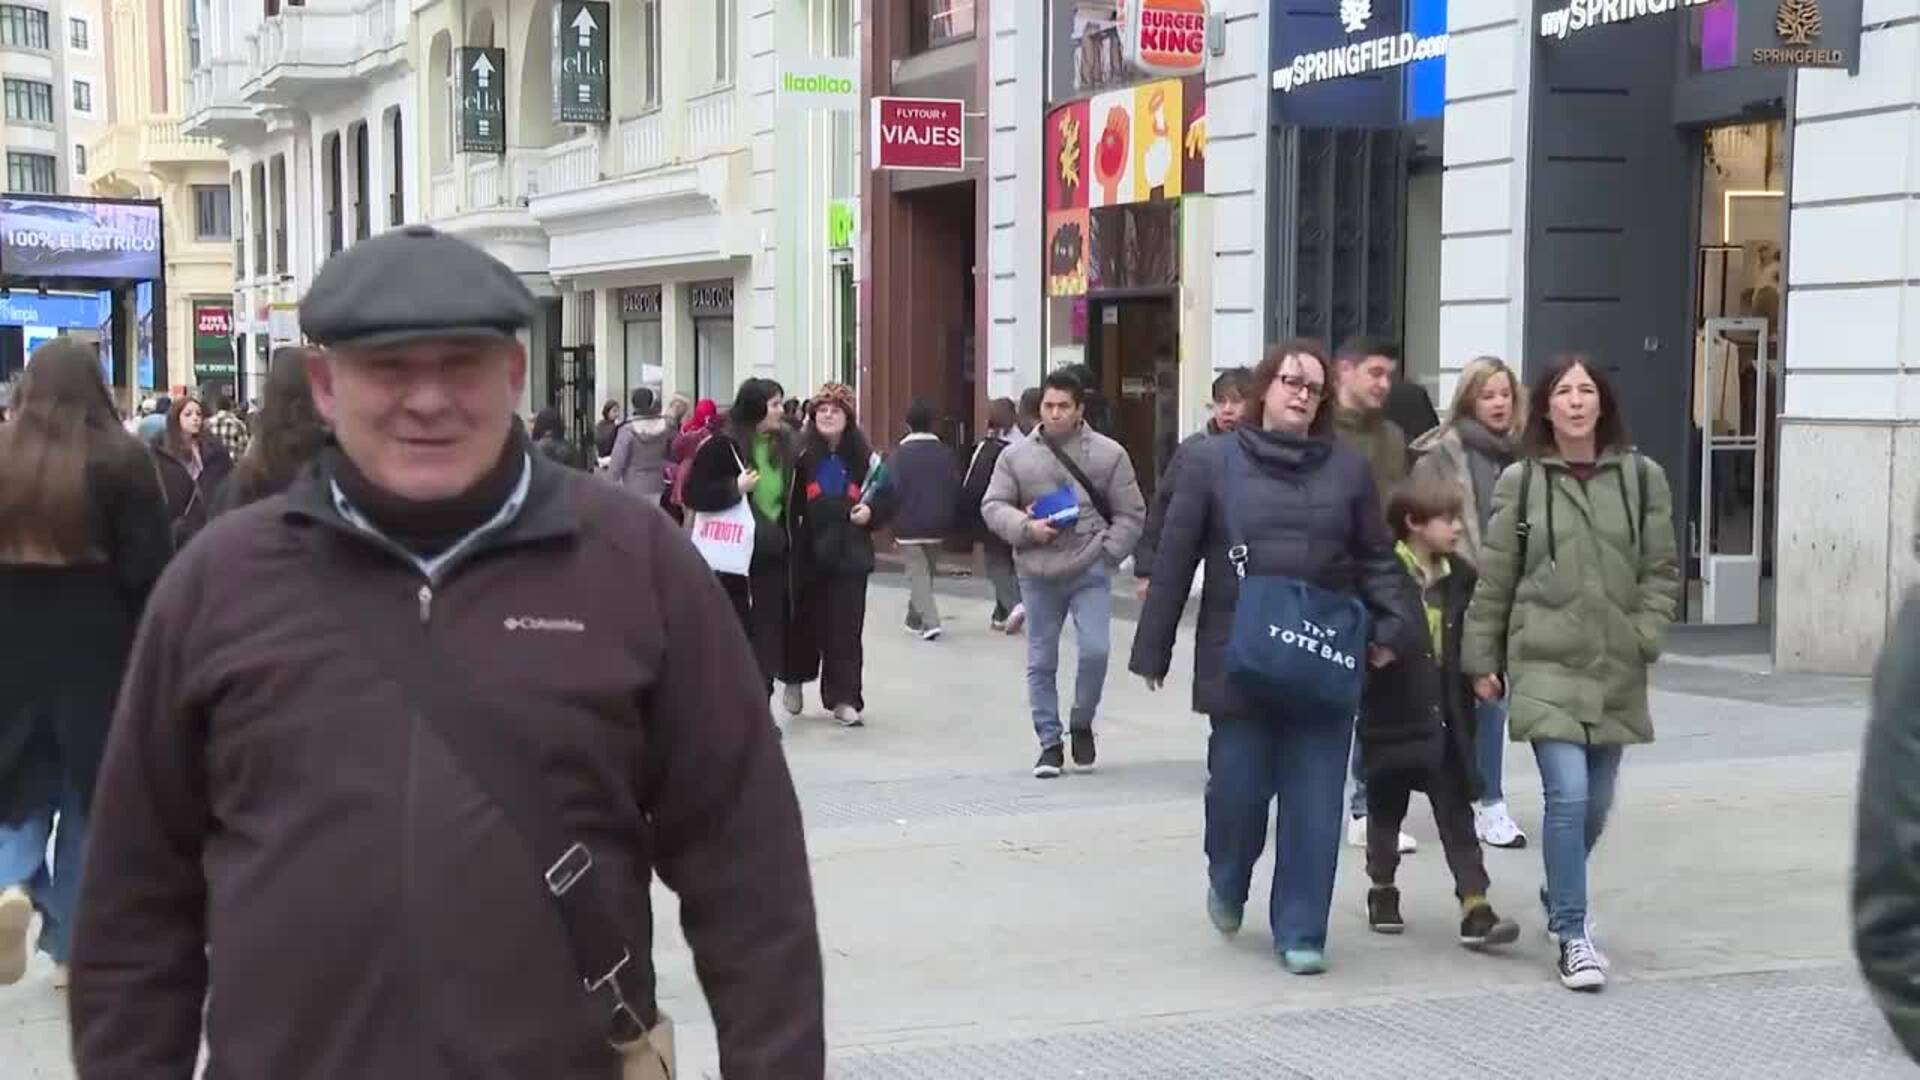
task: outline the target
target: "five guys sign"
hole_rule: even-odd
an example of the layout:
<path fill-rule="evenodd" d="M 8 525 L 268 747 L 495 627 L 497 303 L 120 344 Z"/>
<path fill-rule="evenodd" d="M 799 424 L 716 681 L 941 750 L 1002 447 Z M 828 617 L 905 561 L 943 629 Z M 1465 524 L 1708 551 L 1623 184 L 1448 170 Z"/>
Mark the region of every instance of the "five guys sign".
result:
<path fill-rule="evenodd" d="M 959 100 L 885 97 L 872 98 L 869 150 L 875 169 L 908 169 L 962 171 L 966 168 L 964 127 L 965 103 Z"/>

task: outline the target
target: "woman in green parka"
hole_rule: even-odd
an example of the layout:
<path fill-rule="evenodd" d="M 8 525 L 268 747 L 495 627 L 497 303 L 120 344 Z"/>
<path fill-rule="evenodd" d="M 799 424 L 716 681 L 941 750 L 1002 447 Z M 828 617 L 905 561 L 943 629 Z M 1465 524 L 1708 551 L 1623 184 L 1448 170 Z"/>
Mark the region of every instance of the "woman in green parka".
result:
<path fill-rule="evenodd" d="M 1493 492 L 1494 513 L 1483 538 L 1479 581 L 1463 635 L 1463 669 L 1475 675 L 1476 693 L 1485 701 L 1509 690 L 1511 739 L 1531 743 L 1542 778 L 1545 799 L 1543 852 L 1550 934 L 1559 944 L 1558 975 L 1568 989 L 1597 990 L 1605 985 L 1607 961 L 1591 940 L 1587 907 L 1587 859 L 1605 827 L 1625 746 L 1652 741 L 1647 682 L 1677 608 L 1679 585 L 1671 491 L 1662 467 L 1632 449 L 1611 388 L 1603 374 L 1578 355 L 1561 358 L 1532 387 L 1533 410 L 1522 440 L 1522 459 L 1503 471 Z"/>

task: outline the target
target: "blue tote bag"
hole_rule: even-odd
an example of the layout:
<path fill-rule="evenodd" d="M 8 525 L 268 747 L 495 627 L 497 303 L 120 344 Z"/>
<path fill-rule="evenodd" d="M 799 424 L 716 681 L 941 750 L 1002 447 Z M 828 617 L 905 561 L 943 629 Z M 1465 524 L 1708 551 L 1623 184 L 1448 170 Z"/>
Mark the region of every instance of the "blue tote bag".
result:
<path fill-rule="evenodd" d="M 1304 707 L 1350 717 L 1357 713 L 1365 681 L 1370 622 L 1366 606 L 1353 596 L 1321 588 L 1290 577 L 1248 574 L 1248 549 L 1241 522 L 1247 460 L 1243 447 L 1229 454 L 1224 483 L 1225 514 L 1229 546 L 1227 556 L 1238 578 L 1238 595 L 1225 658 L 1226 675 L 1235 688 L 1251 702 L 1289 710 Z"/>

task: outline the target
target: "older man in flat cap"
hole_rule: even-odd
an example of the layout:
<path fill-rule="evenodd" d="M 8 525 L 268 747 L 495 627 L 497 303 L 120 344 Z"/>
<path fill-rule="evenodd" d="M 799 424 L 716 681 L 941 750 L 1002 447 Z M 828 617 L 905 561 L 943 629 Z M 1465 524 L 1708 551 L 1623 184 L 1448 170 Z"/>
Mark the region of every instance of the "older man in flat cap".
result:
<path fill-rule="evenodd" d="M 410 226 L 363 242 L 327 263 L 301 307 L 316 400 L 337 440 L 293 491 L 218 520 L 171 565 L 146 614 L 100 780 L 76 935 L 70 1012 L 80 1078 L 188 1078 L 205 1034 L 213 1076 L 284 1080 L 665 1077 L 671 1061 L 670 1027 L 655 1007 L 649 888 L 654 871 L 675 891 L 729 1080 L 816 1080 L 824 1075 L 821 963 L 800 814 L 749 647 L 714 577 L 658 507 L 530 453 L 513 419 L 528 364 L 516 332 L 529 324 L 535 303 L 512 271 L 464 241 Z"/>

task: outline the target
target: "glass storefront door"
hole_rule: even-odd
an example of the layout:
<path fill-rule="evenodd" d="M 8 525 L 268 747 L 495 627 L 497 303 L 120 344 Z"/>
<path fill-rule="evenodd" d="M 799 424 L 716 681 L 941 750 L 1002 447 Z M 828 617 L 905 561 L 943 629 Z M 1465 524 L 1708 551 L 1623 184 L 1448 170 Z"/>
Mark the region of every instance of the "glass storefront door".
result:
<path fill-rule="evenodd" d="M 693 323 L 694 331 L 696 386 L 699 397 L 712 399 L 723 406 L 732 401 L 737 386 L 734 361 L 734 326 L 732 317 L 718 318 L 696 318 Z"/>

